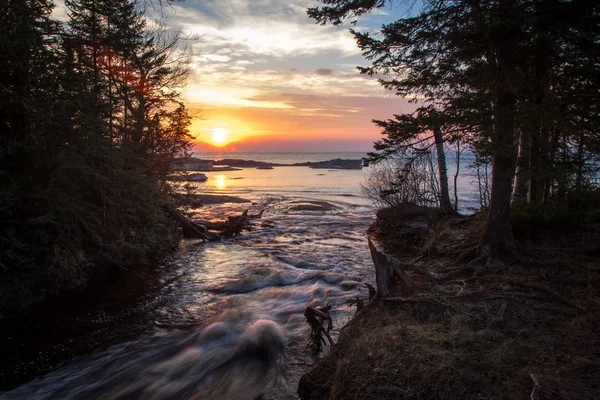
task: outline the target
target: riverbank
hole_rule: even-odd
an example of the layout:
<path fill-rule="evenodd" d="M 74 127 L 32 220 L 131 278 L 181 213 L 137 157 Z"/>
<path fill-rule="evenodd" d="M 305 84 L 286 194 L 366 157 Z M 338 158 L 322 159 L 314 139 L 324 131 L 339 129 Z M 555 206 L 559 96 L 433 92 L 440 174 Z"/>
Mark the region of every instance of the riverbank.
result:
<path fill-rule="evenodd" d="M 492 262 L 486 266 L 457 262 L 457 258 L 477 240 L 485 224 L 482 216 L 437 218 L 432 212 L 388 210 L 378 213 L 378 222 L 370 234 L 416 286 L 412 293 L 405 292 L 369 305 L 341 330 L 338 344 L 300 381 L 299 390 L 302 399 L 516 399 L 520 398 L 593 399 L 600 398 L 600 314 L 598 310 L 600 303 L 600 225 L 589 223 L 575 231 L 551 235 L 537 235 L 541 240 L 530 247 L 531 254 L 513 263 Z"/>

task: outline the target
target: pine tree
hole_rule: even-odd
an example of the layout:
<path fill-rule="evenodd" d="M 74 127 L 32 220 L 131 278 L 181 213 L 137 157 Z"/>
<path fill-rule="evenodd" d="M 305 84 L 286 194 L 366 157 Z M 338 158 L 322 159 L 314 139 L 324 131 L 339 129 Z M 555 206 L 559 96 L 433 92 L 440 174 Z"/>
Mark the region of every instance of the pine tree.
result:
<path fill-rule="evenodd" d="M 382 85 L 405 97 L 418 97 L 420 101 L 434 105 L 444 116 L 444 120 L 461 139 L 470 142 L 478 152 L 491 155 L 493 174 L 487 226 L 479 246 L 481 255 L 493 256 L 514 251 L 510 213 L 513 181 L 517 190 L 514 195 L 521 199 L 528 190 L 529 201 L 538 202 L 548 197 L 554 182 L 558 181 L 558 197 L 563 197 L 568 187 L 581 187 L 583 180 L 589 136 L 597 119 L 597 101 L 589 101 L 594 96 L 590 90 L 597 83 L 598 15 L 598 6 L 587 0 L 570 2 L 521 0 L 508 0 L 461 2 L 434 0 L 425 2 L 420 12 L 382 27 L 380 36 L 353 31 L 359 46 L 373 65 L 361 69 L 362 73 L 383 75 Z M 323 0 L 324 7 L 309 9 L 309 15 L 321 24 L 330 23 L 337 25 L 385 5 L 386 1 Z M 391 141 L 376 144 L 377 150 L 392 151 L 402 136 L 391 137 L 395 132 L 384 126 Z M 517 137 L 520 131 L 520 154 L 518 173 L 515 178 Z M 574 104 L 574 96 L 588 96 L 588 104 L 581 102 Z M 560 156 L 562 168 L 556 168 Z M 401 116 L 396 119 L 402 121 L 409 117 Z"/>

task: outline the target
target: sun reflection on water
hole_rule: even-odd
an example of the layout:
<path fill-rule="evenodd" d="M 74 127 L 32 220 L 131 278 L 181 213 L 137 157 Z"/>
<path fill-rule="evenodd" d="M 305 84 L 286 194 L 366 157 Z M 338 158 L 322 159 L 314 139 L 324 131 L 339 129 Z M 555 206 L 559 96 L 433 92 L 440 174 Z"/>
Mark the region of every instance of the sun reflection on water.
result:
<path fill-rule="evenodd" d="M 214 179 L 214 184 L 217 189 L 221 190 L 226 188 L 225 177 L 224 175 L 216 175 Z"/>

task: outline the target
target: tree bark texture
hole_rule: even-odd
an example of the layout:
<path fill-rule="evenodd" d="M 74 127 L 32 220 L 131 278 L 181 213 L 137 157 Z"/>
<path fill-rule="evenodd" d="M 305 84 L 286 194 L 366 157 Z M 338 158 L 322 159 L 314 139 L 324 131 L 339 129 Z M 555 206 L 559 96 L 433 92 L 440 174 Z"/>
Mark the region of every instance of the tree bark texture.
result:
<path fill-rule="evenodd" d="M 450 201 L 448 179 L 446 161 L 444 149 L 444 141 L 442 132 L 440 127 L 436 126 L 433 131 L 436 148 L 438 169 L 440 186 L 440 207 L 443 213 L 450 213 L 454 211 Z"/>
<path fill-rule="evenodd" d="M 494 123 L 494 130 L 492 138 L 492 143 L 494 147 L 494 154 L 492 162 L 492 188 L 486 228 L 479 247 L 481 255 L 488 256 L 498 256 L 511 245 L 513 239 L 510 218 L 510 207 L 515 167 L 514 161 L 515 151 L 513 145 L 515 122 L 516 91 L 514 86 L 515 82 L 516 62 L 514 52 L 518 28 L 510 19 L 515 6 L 512 0 L 501 0 L 498 5 L 500 22 L 504 26 L 502 38 L 498 43 L 497 54 Z"/>
<path fill-rule="evenodd" d="M 528 191 L 530 169 L 529 171 L 530 163 L 530 152 L 531 130 L 527 128 L 522 129 L 519 142 L 519 146 L 516 170 L 514 180 L 513 201 L 517 202 L 526 200 Z"/>

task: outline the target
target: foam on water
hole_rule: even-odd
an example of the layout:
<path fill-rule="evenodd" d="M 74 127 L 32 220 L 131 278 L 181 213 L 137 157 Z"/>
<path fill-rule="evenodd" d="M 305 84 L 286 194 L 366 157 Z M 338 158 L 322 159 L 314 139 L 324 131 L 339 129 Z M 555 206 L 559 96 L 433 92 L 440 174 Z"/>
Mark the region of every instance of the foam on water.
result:
<path fill-rule="evenodd" d="M 307 305 L 333 304 L 332 315 L 337 330 L 354 312 L 346 306 L 357 294 L 368 295 L 362 282 L 373 282 L 374 274 L 364 232 L 374 220 L 375 211 L 361 195 L 359 185 L 366 171 L 318 171 L 305 168 L 285 167 L 272 170 L 249 170 L 225 172 L 224 186 L 211 188 L 219 193 L 242 195 L 253 200 L 251 214 L 265 208 L 263 218 L 255 221 L 255 228 L 239 237 L 218 243 L 187 242 L 185 249 L 164 268 L 151 291 L 123 309 L 100 309 L 90 320 L 109 337 L 121 337 L 124 330 L 137 323 L 144 330 L 141 335 L 71 362 L 59 369 L 0 396 L 4 399 L 118 399 L 255 399 L 262 395 L 267 399 L 294 399 L 298 378 L 308 368 L 296 365 L 314 361 L 313 355 L 307 350 L 308 328 L 302 314 Z M 206 219 L 240 213 L 249 206 L 243 203 L 202 207 L 195 217 Z M 336 206 L 326 211 L 296 210 L 294 205 L 315 200 L 326 201 Z M 217 173 L 207 173 L 210 183 Z M 128 324 L 111 323 L 128 320 Z"/>

